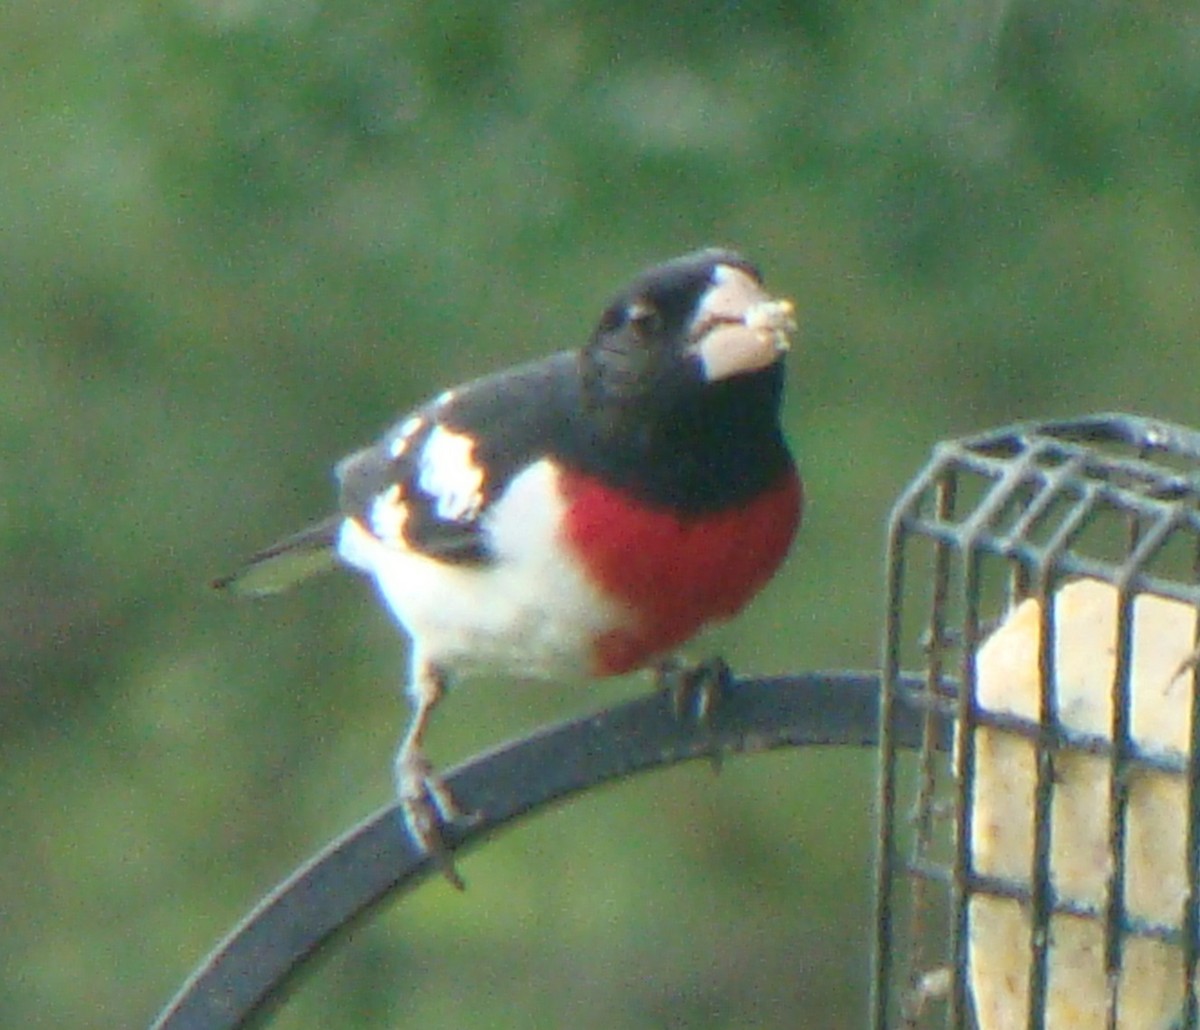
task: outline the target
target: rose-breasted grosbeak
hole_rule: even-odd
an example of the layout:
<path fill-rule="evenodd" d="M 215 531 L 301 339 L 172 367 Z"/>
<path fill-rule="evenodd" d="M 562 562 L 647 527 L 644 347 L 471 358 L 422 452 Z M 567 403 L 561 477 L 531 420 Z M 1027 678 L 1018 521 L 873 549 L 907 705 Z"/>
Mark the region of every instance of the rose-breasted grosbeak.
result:
<path fill-rule="evenodd" d="M 793 306 L 765 294 L 758 269 L 733 252 L 710 248 L 646 270 L 608 306 L 585 346 L 445 391 L 388 430 L 377 443 L 339 462 L 340 513 L 256 554 L 241 570 L 214 585 L 249 595 L 272 593 L 340 560 L 368 574 L 411 641 L 408 692 L 414 711 L 396 759 L 397 786 L 410 831 L 423 848 L 441 853 L 441 820 L 456 815 L 451 798 L 422 752 L 423 733 L 450 676 L 484 669 L 526 677 L 621 674 L 661 661 L 706 625 L 733 617 L 762 588 L 784 559 L 801 519 L 802 487 L 778 423 Z"/>

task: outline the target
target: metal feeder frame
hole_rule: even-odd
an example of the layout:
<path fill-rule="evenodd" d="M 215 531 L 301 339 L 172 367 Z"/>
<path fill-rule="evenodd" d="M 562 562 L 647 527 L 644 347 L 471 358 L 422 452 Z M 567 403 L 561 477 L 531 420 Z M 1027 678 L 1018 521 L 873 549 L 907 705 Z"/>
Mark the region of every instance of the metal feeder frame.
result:
<path fill-rule="evenodd" d="M 970 901 L 978 895 L 1017 899 L 1031 915 L 1027 1028 L 1045 1028 L 1052 915 L 1071 914 L 1094 918 L 1103 928 L 1109 1028 L 1117 1027 L 1122 949 L 1134 937 L 1158 939 L 1180 947 L 1185 981 L 1179 1027 L 1200 1028 L 1195 982 L 1200 945 L 1200 693 L 1196 668 L 1191 677 L 1189 756 L 1141 753 L 1130 735 L 1130 673 L 1133 598 L 1151 592 L 1200 608 L 1200 432 L 1156 420 L 1112 413 L 1067 421 L 1022 424 L 940 444 L 894 507 L 888 532 L 886 620 L 881 681 L 876 900 L 871 1028 L 975 1027 L 967 978 Z M 1007 610 L 1029 596 L 1041 600 L 1040 654 L 1054 654 L 1054 593 L 1078 576 L 1102 580 L 1117 590 L 1117 642 L 1110 735 L 1096 738 L 1074 732 L 1059 721 L 1054 698 L 1052 659 L 1041 659 L 1040 719 L 1025 720 L 983 709 L 975 700 L 977 649 Z M 1128 779 L 1134 769 L 1151 769 L 1187 777 L 1186 899 L 1174 925 L 1153 925 L 1127 912 L 1124 885 Z M 1032 876 L 1027 882 L 1005 882 L 976 872 L 971 833 L 977 726 L 1000 728 L 1032 741 L 1036 758 Z M 1105 904 L 1097 911 L 1056 896 L 1051 877 L 1051 808 L 1054 792 L 1053 757 L 1065 748 L 1107 757 L 1111 786 L 1107 835 L 1110 867 Z M 914 702 L 926 714 L 917 757 L 900 758 L 908 739 L 898 730 Z M 915 695 L 905 659 L 924 669 Z M 957 745 L 947 749 L 946 724 L 955 727 Z"/>

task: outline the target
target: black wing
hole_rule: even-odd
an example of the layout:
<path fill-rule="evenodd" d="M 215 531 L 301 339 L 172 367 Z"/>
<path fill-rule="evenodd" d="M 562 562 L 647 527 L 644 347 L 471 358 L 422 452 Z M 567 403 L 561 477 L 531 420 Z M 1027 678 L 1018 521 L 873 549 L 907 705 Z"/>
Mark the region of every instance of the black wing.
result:
<path fill-rule="evenodd" d="M 580 400 L 577 353 L 568 352 L 470 383 L 443 394 L 388 430 L 377 443 L 344 459 L 337 467 L 343 513 L 355 517 L 385 541 L 390 531 L 401 536 L 397 542 L 449 563 L 480 565 L 492 560 L 485 526 L 488 509 L 520 470 L 556 448 L 556 442 L 573 433 Z"/>

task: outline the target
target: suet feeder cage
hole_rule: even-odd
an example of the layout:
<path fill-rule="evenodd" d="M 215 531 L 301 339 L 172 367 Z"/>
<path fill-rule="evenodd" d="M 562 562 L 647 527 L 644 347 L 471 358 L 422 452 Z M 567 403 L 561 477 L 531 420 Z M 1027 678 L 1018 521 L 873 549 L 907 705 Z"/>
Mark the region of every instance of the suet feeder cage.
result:
<path fill-rule="evenodd" d="M 1200 433 L 1136 416 L 1113 415 L 1018 426 L 943 443 L 896 503 L 889 525 L 879 753 L 877 885 L 871 1027 L 940 1028 L 975 1030 L 1167 1030 L 1199 1027 L 1196 988 L 1200 854 L 1197 639 L 1200 622 Z M 925 723 L 915 755 L 895 726 L 915 703 Z M 920 670 L 917 690 L 902 669 Z"/>

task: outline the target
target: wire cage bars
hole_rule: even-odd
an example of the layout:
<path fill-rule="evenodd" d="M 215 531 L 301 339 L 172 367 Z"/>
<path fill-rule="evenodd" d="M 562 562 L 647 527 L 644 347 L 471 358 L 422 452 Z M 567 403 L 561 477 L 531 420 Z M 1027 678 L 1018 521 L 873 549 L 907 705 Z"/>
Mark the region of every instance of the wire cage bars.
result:
<path fill-rule="evenodd" d="M 876 1030 L 922 1027 L 1147 1030 L 1200 1027 L 1196 977 L 1200 940 L 1199 638 L 1200 634 L 1200 432 L 1141 417 L 1102 415 L 1069 421 L 1019 425 L 941 444 L 898 502 L 890 519 L 879 750 L 877 887 L 871 1025 Z M 925 714 L 921 748 L 908 756 L 896 727 L 902 709 L 915 700 Z M 915 696 L 900 672 L 923 669 Z"/>

